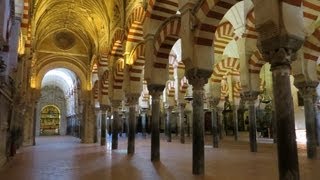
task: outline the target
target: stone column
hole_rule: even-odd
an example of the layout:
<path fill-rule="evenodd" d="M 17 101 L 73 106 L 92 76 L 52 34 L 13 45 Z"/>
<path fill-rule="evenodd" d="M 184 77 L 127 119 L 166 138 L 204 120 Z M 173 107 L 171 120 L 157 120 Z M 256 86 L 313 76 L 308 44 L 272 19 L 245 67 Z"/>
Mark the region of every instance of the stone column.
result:
<path fill-rule="evenodd" d="M 112 150 L 118 149 L 118 136 L 120 116 L 119 115 L 118 108 L 120 105 L 120 101 L 113 101 L 112 104 L 113 112 L 112 129 Z"/>
<path fill-rule="evenodd" d="M 204 91 L 203 87 L 207 82 L 209 77 L 210 77 L 212 73 L 213 72 L 202 69 L 194 68 L 195 69 L 190 69 L 186 72 L 186 76 L 189 82 L 193 87 L 193 100 L 192 104 L 193 110 L 192 129 L 193 159 L 193 174 L 199 175 L 203 175 L 205 170 L 204 163 L 204 108 L 203 110 L 204 104 Z"/>
<path fill-rule="evenodd" d="M 171 142 L 172 141 L 172 137 L 171 132 L 172 131 L 171 127 L 172 115 L 172 111 L 173 107 L 172 106 L 168 106 L 166 110 L 167 110 L 167 117 L 166 121 L 167 127 L 166 125 L 167 129 L 167 142 Z"/>
<path fill-rule="evenodd" d="M 180 132 L 180 141 L 183 145 L 185 142 L 185 117 L 184 119 L 185 115 L 184 113 L 185 103 L 180 103 L 178 104 L 179 116 Z"/>
<path fill-rule="evenodd" d="M 100 144 L 101 146 L 105 146 L 106 144 L 106 125 L 107 111 L 107 107 L 101 106 L 101 121 L 100 126 L 101 130 L 100 137 L 101 135 L 100 140 Z"/>
<path fill-rule="evenodd" d="M 211 112 L 212 128 L 213 142 L 213 146 L 214 148 L 218 148 L 219 146 L 219 138 L 218 129 L 217 112 L 217 106 L 220 100 L 219 98 L 213 98 L 210 100 Z"/>
<path fill-rule="evenodd" d="M 82 118 L 83 126 L 83 133 L 81 138 L 83 143 L 94 143 L 95 125 L 95 110 L 94 106 L 88 97 L 84 100 L 83 113 L 82 115 L 83 119 Z"/>
<path fill-rule="evenodd" d="M 256 132 L 257 128 L 256 123 L 256 110 L 255 101 L 256 101 L 259 94 L 259 92 L 255 91 L 249 91 L 243 93 L 243 99 L 247 101 L 248 102 L 249 120 L 249 132 L 250 150 L 252 152 L 257 152 L 257 145 Z"/>
<path fill-rule="evenodd" d="M 129 155 L 133 155 L 135 151 L 135 142 L 136 124 L 136 106 L 138 102 L 139 96 L 140 95 L 129 95 L 131 96 L 127 96 L 127 101 L 129 108 L 128 128 L 128 141 L 127 154 Z"/>
<path fill-rule="evenodd" d="M 233 107 L 233 114 L 232 118 L 233 116 L 234 128 L 234 138 L 236 142 L 238 139 L 238 135 L 239 137 L 238 132 L 238 114 L 237 112 L 238 106 L 234 104 Z"/>
<path fill-rule="evenodd" d="M 161 95 L 163 91 L 165 86 L 163 85 L 148 85 L 148 90 L 152 97 L 152 114 L 151 133 L 151 161 L 159 161 L 160 159 L 160 135 L 159 127 L 160 107 L 160 95 Z"/>
<path fill-rule="evenodd" d="M 316 88 L 318 84 L 318 82 L 302 82 L 300 83 L 295 83 L 295 86 L 299 89 L 299 93 L 303 96 L 304 101 L 304 105 L 305 121 L 306 127 L 307 147 L 307 154 L 308 158 L 312 159 L 316 159 L 317 157 L 317 147 L 316 126 L 316 122 L 315 105 L 314 107 L 315 101 L 314 96 L 316 93 Z"/>
<path fill-rule="evenodd" d="M 141 114 L 142 128 L 142 134 L 145 138 L 146 136 L 146 123 L 147 113 L 147 109 L 141 109 Z"/>
<path fill-rule="evenodd" d="M 278 164 L 280 179 L 299 179 L 299 169 L 296 140 L 293 101 L 291 91 L 291 87 L 290 78 L 291 68 L 290 64 L 292 59 L 294 58 L 294 54 L 292 51 L 285 48 L 280 48 L 272 53 L 270 58 L 271 60 L 271 68 L 273 79 L 273 89 L 275 105 L 275 112 L 277 123 L 277 138 L 278 160 Z"/>

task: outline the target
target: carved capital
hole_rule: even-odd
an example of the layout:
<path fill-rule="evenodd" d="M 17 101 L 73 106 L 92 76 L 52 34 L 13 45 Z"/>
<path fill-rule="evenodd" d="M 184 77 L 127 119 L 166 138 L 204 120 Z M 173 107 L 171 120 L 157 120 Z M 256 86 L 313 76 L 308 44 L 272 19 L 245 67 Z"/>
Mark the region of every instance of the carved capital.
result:
<path fill-rule="evenodd" d="M 258 96 L 260 93 L 257 91 L 246 91 L 248 92 L 243 92 L 241 95 L 242 99 L 246 101 L 253 102 L 256 100 L 257 100 Z"/>
<path fill-rule="evenodd" d="M 319 82 L 309 81 L 310 82 L 303 81 L 305 82 L 296 82 L 294 83 L 297 88 L 299 89 L 299 93 L 305 98 L 313 98 L 316 94 L 316 87 L 318 86 Z"/>
<path fill-rule="evenodd" d="M 186 71 L 186 76 L 189 82 L 193 87 L 194 90 L 198 90 L 203 88 L 203 87 L 208 81 L 208 80 L 212 73 L 212 70 L 208 70 L 202 69 L 194 68 Z"/>
<path fill-rule="evenodd" d="M 271 51 L 267 54 L 269 55 L 267 55 L 271 65 L 271 70 L 277 67 L 282 66 L 290 66 L 291 62 L 295 60 L 296 58 L 296 52 L 290 49 L 281 48 L 273 51 Z"/>
<path fill-rule="evenodd" d="M 112 100 L 112 107 L 116 109 L 117 108 L 121 105 L 121 101 L 119 100 Z"/>
<path fill-rule="evenodd" d="M 155 84 L 149 84 L 148 86 L 148 90 L 150 94 L 152 97 L 153 98 L 159 98 L 162 94 L 165 87 L 165 85 Z"/>
<path fill-rule="evenodd" d="M 105 105 L 100 104 L 100 110 L 103 111 L 107 111 L 111 108 L 109 107 L 111 106 Z"/>
<path fill-rule="evenodd" d="M 215 107 L 216 109 L 216 107 L 219 103 L 220 102 L 220 98 L 213 97 L 209 99 L 210 107 L 214 109 Z"/>
<path fill-rule="evenodd" d="M 277 51 L 281 49 L 285 49 L 289 51 L 295 52 L 299 50 L 305 41 L 299 37 L 294 36 L 292 35 L 284 34 L 274 35 L 275 33 L 272 29 L 268 30 L 269 29 L 264 27 L 269 27 L 273 26 L 270 24 L 266 24 L 266 26 L 261 26 L 258 30 L 259 33 L 258 46 L 261 52 L 265 55 L 266 55 L 267 60 L 269 60 L 269 55 L 267 55 L 271 52 Z M 270 36 L 264 37 L 267 34 L 271 34 Z"/>
<path fill-rule="evenodd" d="M 138 102 L 140 95 L 138 94 L 126 94 L 126 102 L 129 106 L 136 105 Z"/>

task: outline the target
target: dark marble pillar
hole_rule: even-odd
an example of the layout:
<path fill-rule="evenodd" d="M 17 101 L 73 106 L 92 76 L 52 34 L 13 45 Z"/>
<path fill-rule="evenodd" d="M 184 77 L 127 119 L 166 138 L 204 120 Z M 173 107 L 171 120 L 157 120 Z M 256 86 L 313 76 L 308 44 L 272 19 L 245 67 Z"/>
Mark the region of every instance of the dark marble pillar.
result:
<path fill-rule="evenodd" d="M 120 116 L 119 115 L 118 108 L 120 104 L 120 102 L 116 102 L 118 103 L 113 103 L 113 112 L 112 129 L 112 150 L 117 149 L 118 149 L 118 136 Z"/>
<path fill-rule="evenodd" d="M 142 109 L 141 111 L 141 115 L 142 127 L 142 134 L 145 138 L 146 136 L 146 127 L 147 113 L 146 109 Z"/>
<path fill-rule="evenodd" d="M 278 164 L 280 179 L 299 179 L 299 169 L 296 140 L 293 101 L 291 91 L 291 87 L 290 78 L 291 68 L 290 64 L 292 56 L 295 55 L 291 51 L 284 48 L 280 48 L 274 52 L 271 58 L 271 68 L 273 79 L 273 89 L 275 105 L 275 112 L 277 123 L 277 138 L 278 160 Z"/>
<path fill-rule="evenodd" d="M 233 106 L 233 110 L 232 112 L 233 114 L 232 118 L 233 116 L 234 130 L 234 138 L 236 142 L 238 139 L 239 134 L 238 133 L 238 115 L 237 110 L 238 112 L 238 106 L 234 104 Z"/>
<path fill-rule="evenodd" d="M 186 76 L 189 82 L 193 87 L 193 100 L 192 105 L 193 109 L 192 128 L 192 142 L 193 156 L 192 160 L 193 166 L 192 165 L 193 174 L 198 175 L 203 175 L 205 171 L 204 160 L 205 155 L 204 154 L 204 99 L 203 101 L 204 95 L 204 91 L 203 86 L 208 82 L 208 78 L 212 75 L 212 71 L 207 70 L 203 69 L 193 68 L 185 72 Z"/>
<path fill-rule="evenodd" d="M 314 96 L 316 93 L 316 88 L 318 84 L 318 82 L 299 82 L 294 85 L 299 89 L 299 93 L 303 96 L 304 102 L 305 121 L 306 127 L 307 147 L 307 154 L 308 158 L 312 159 L 316 159 L 317 157 L 317 147 L 316 126 L 316 122 L 315 105 L 314 107 L 315 101 Z"/>
<path fill-rule="evenodd" d="M 152 97 L 152 113 L 151 132 L 151 161 L 159 161 L 160 159 L 160 132 L 159 128 L 160 108 L 160 96 L 162 93 L 165 86 L 163 85 L 148 85 L 148 90 Z"/>
<path fill-rule="evenodd" d="M 171 134 L 172 130 L 171 127 L 172 115 L 172 111 L 173 107 L 169 106 L 166 110 L 167 110 L 167 117 L 166 121 L 167 127 L 166 125 L 167 129 L 167 142 L 171 142 L 172 140 L 172 132 Z"/>
<path fill-rule="evenodd" d="M 213 98 L 210 100 L 211 112 L 212 128 L 212 134 L 213 142 L 212 140 L 213 146 L 214 148 L 218 148 L 219 146 L 219 140 L 218 125 L 217 108 L 217 106 L 220 100 L 219 98 Z"/>
<path fill-rule="evenodd" d="M 249 132 L 250 150 L 252 152 L 257 152 L 257 139 L 256 134 L 257 130 L 256 119 L 256 110 L 255 101 L 256 101 L 259 94 L 259 92 L 255 91 L 249 91 L 243 93 L 243 99 L 247 101 L 248 105 L 249 117 Z"/>
<path fill-rule="evenodd" d="M 185 104 L 183 103 L 179 103 L 178 106 L 179 116 L 180 132 L 180 141 L 183 145 L 185 142 L 185 116 L 184 112 Z"/>
<path fill-rule="evenodd" d="M 135 142 L 136 124 L 136 105 L 138 102 L 138 100 L 139 96 L 131 95 L 129 96 L 127 96 L 127 101 L 129 108 L 128 128 L 128 141 L 127 154 L 129 155 L 133 155 L 135 151 Z"/>
<path fill-rule="evenodd" d="M 105 108 L 101 108 L 101 121 L 100 125 L 101 131 L 100 137 L 101 135 L 100 140 L 100 144 L 101 146 L 105 146 L 106 144 L 106 123 L 107 113 L 107 109 Z"/>

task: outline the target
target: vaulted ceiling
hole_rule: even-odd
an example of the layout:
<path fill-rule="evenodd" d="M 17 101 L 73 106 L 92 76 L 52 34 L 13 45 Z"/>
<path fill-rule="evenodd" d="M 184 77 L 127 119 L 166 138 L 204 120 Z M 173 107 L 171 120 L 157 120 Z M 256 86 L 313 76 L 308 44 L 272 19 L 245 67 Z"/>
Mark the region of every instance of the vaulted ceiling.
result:
<path fill-rule="evenodd" d="M 32 26 L 34 28 L 32 32 L 35 50 L 41 48 L 43 42 L 48 38 L 53 38 L 54 41 L 58 42 L 57 47 L 63 50 L 71 49 L 75 44 L 73 43 L 83 43 L 83 44 L 89 52 L 99 49 L 100 44 L 107 43 L 110 29 L 108 29 L 110 21 L 107 6 L 112 6 L 112 1 L 89 0 L 36 0 L 34 4 Z"/>

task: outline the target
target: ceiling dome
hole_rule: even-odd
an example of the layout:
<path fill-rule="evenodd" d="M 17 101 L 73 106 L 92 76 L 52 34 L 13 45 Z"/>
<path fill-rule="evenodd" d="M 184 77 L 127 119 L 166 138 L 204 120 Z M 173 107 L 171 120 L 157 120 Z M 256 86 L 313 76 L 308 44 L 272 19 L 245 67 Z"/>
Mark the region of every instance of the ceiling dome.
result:
<path fill-rule="evenodd" d="M 72 48 L 75 45 L 76 39 L 72 32 L 66 31 L 59 31 L 61 32 L 57 32 L 54 36 L 54 42 L 57 47 L 63 50 L 68 50 Z"/>

